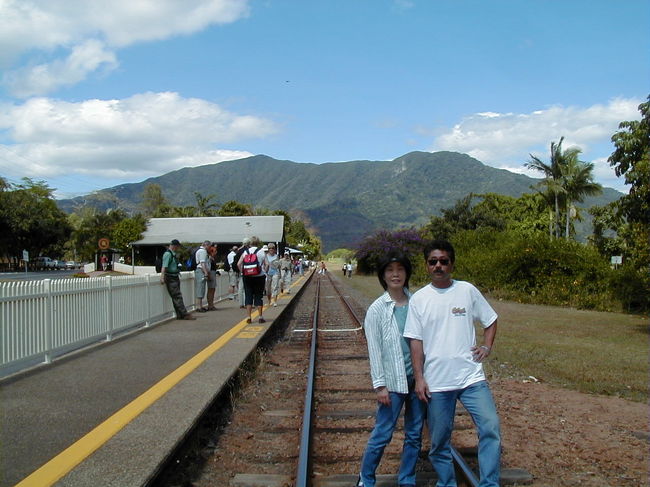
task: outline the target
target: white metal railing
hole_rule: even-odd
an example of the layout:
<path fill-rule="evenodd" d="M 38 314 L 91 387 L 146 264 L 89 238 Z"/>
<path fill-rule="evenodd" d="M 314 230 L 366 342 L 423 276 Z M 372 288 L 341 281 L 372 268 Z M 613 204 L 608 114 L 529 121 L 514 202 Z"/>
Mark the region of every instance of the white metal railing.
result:
<path fill-rule="evenodd" d="M 174 308 L 165 286 L 160 284 L 159 276 L 155 274 L 138 275 L 7 282 L 0 283 L 0 378 L 41 363 L 49 363 L 56 357 L 99 341 L 111 341 L 114 336 L 139 327 L 146 327 L 174 318 Z M 194 272 L 181 272 L 181 289 L 186 307 L 193 310 L 195 299 Z M 215 301 L 228 298 L 228 274 L 223 272 L 217 278 Z"/>

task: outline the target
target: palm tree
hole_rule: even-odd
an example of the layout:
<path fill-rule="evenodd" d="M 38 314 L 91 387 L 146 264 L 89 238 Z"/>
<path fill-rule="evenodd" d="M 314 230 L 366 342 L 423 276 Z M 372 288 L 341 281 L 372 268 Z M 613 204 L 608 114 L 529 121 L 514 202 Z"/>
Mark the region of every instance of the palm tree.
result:
<path fill-rule="evenodd" d="M 574 202 L 582 202 L 585 196 L 598 194 L 602 192 L 602 186 L 593 180 L 593 173 L 594 164 L 585 162 L 579 160 L 578 156 L 581 151 L 578 149 L 570 149 L 563 154 L 564 158 L 564 164 L 562 167 L 562 175 L 563 197 L 565 205 L 566 218 L 565 233 L 565 238 L 569 239 L 571 211 Z"/>
<path fill-rule="evenodd" d="M 557 237 L 560 235 L 560 206 L 559 208 L 560 195 L 563 191 L 563 187 L 561 183 L 562 171 L 562 167 L 564 163 L 564 156 L 562 150 L 562 143 L 565 137 L 561 137 L 559 143 L 551 142 L 550 153 L 550 160 L 549 164 L 544 163 L 541 159 L 531 154 L 531 160 L 525 163 L 525 167 L 539 171 L 543 173 L 545 178 L 541 185 L 545 186 L 548 194 L 553 196 L 555 216 L 553 223 L 553 230 L 552 234 Z"/>
<path fill-rule="evenodd" d="M 212 216 L 216 213 L 216 209 L 219 207 L 218 203 L 212 202 L 210 201 L 217 195 L 212 194 L 205 196 L 198 192 L 194 192 L 196 200 L 197 216 L 202 217 L 208 216 Z"/>

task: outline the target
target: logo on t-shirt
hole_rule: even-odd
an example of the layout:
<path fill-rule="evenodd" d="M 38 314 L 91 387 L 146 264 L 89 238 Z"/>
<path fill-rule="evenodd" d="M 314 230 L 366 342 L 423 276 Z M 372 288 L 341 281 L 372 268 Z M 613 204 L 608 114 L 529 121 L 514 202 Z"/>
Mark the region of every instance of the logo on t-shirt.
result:
<path fill-rule="evenodd" d="M 466 316 L 466 310 L 465 308 L 453 307 L 451 311 L 453 315 L 457 317 Z"/>

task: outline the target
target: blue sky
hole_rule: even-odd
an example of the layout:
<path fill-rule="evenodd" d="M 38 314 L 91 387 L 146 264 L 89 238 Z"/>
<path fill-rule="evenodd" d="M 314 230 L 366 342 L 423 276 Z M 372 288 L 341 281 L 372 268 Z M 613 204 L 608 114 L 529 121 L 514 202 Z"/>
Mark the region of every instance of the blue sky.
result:
<path fill-rule="evenodd" d="M 57 190 L 56 197 L 68 197 L 124 183 L 141 181 L 176 169 L 263 154 L 279 159 L 316 163 L 356 160 L 391 160 L 411 151 L 451 150 L 470 154 L 490 166 L 522 172 L 531 152 L 547 161 L 550 143 L 564 136 L 564 147 L 579 146 L 584 160 L 596 163 L 595 176 L 603 185 L 625 190 L 605 160 L 613 150 L 610 140 L 620 121 L 640 118 L 637 107 L 650 93 L 650 2 L 646 0 L 607 1 L 465 0 L 116 0 L 107 3 L 97 0 L 0 0 L 0 175 L 13 183 L 25 176 L 45 181 Z"/>

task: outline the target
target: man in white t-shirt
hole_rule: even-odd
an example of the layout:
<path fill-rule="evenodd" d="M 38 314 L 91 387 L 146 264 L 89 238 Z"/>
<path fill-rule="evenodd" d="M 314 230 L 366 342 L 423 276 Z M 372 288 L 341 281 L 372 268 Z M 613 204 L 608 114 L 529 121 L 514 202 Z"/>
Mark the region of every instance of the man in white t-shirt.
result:
<path fill-rule="evenodd" d="M 210 265 L 208 259 L 208 249 L 211 244 L 210 240 L 205 240 L 195 254 L 196 268 L 195 270 L 196 312 L 207 312 L 207 308 L 203 308 L 203 299 L 206 295 L 207 281 L 210 281 Z"/>
<path fill-rule="evenodd" d="M 229 265 L 228 275 L 229 277 L 229 287 L 230 299 L 234 301 L 235 297 L 236 291 L 238 287 L 239 274 L 233 267 L 238 248 L 237 246 L 233 246 L 231 250 L 227 256 L 227 261 Z"/>
<path fill-rule="evenodd" d="M 500 476 L 500 433 L 499 420 L 493 398 L 486 380 L 481 362 L 488 357 L 493 345 L 497 328 L 497 315 L 478 289 L 468 282 L 452 280 L 451 276 L 455 260 L 455 253 L 452 245 L 444 239 L 428 243 L 424 250 L 425 264 L 432 282 L 416 292 L 410 300 L 404 336 L 409 338 L 415 379 L 415 390 L 419 398 L 428 403 L 428 419 L 431 438 L 430 460 L 439 478 L 437 487 L 456 486 L 450 443 L 457 399 L 461 402 L 469 413 L 477 427 L 479 438 L 478 454 L 480 478 L 479 487 L 498 487 Z M 483 345 L 477 346 L 474 322 L 479 323 L 484 330 Z"/>

